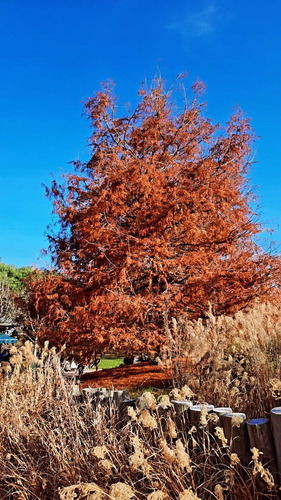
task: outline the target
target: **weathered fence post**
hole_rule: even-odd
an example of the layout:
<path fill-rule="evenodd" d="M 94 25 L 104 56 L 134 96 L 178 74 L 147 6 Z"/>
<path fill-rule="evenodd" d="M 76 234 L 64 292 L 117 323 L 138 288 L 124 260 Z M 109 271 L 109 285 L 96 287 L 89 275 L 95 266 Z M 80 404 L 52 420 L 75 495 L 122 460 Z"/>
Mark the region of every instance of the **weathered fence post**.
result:
<path fill-rule="evenodd" d="M 91 399 L 99 394 L 100 394 L 101 388 L 83 388 L 82 393 L 84 401 L 85 400 Z"/>
<path fill-rule="evenodd" d="M 276 465 L 274 445 L 273 442 L 273 438 L 269 418 L 258 418 L 247 421 L 247 426 L 250 444 L 251 448 L 255 447 L 261 452 L 263 453 L 261 461 L 267 467 L 271 467 L 277 469 Z"/>
<path fill-rule="evenodd" d="M 274 442 L 275 449 L 277 462 L 277 466 L 279 474 L 281 474 L 281 407 L 276 407 L 271 410 L 271 419 Z"/>
<path fill-rule="evenodd" d="M 272 433 L 271 430 L 270 422 L 268 418 L 259 418 L 255 419 L 252 419 L 247 422 L 247 426 L 250 445 L 251 448 L 257 448 L 262 454 L 259 459 L 263 466 L 269 470 L 273 477 L 275 484 L 277 484 L 278 480 L 277 469 L 275 457 L 275 452 Z M 257 484 L 259 491 L 263 492 L 267 491 L 266 483 L 260 478 L 257 479 Z"/>
<path fill-rule="evenodd" d="M 129 419 L 128 412 L 128 408 L 131 407 L 134 409 L 136 409 L 136 399 L 127 399 L 122 401 L 118 407 L 119 411 L 118 413 L 119 415 L 118 424 L 118 428 L 121 428 L 126 425 Z"/>
<path fill-rule="evenodd" d="M 175 423 L 178 431 L 183 432 L 187 431 L 189 422 L 189 409 L 192 405 L 193 407 L 193 402 L 190 400 L 184 400 L 180 401 L 176 400 L 172 400 L 171 402 L 173 405 L 175 412 Z"/>
<path fill-rule="evenodd" d="M 232 409 L 229 407 L 216 407 L 213 409 L 213 413 L 214 413 L 218 416 L 219 420 L 218 419 L 217 426 L 223 427 L 222 426 L 222 416 L 226 414 L 232 413 Z"/>
<path fill-rule="evenodd" d="M 223 426 L 225 437 L 227 438 L 230 445 L 230 451 L 237 454 L 240 460 L 242 465 L 247 466 L 249 463 L 251 458 L 250 454 L 248 437 L 246 423 L 246 415 L 243 413 L 230 413 L 222 416 Z"/>
<path fill-rule="evenodd" d="M 129 392 L 126 390 L 117 390 L 113 391 L 113 399 L 114 403 L 118 406 L 124 401 L 127 399 L 129 399 Z"/>
<path fill-rule="evenodd" d="M 183 400 L 179 401 L 175 400 L 172 400 L 171 403 L 173 404 L 175 411 L 176 415 L 179 416 L 186 412 L 187 411 L 188 413 L 188 409 L 193 406 L 193 402 L 190 400 Z"/>
<path fill-rule="evenodd" d="M 209 424 L 209 432 L 212 434 L 214 434 L 216 426 L 217 427 L 223 427 L 222 416 L 229 413 L 232 413 L 232 409 L 229 407 L 215 407 L 212 411 L 211 413 L 216 415 L 218 420 L 210 419 Z"/>
<path fill-rule="evenodd" d="M 208 424 L 205 425 L 203 421 L 204 417 L 204 411 L 207 414 L 213 410 L 214 409 L 214 405 L 206 404 L 197 404 L 199 405 L 195 405 L 191 406 L 189 410 L 190 414 L 190 424 L 195 426 L 199 428 L 200 424 L 207 429 L 208 428 Z"/>

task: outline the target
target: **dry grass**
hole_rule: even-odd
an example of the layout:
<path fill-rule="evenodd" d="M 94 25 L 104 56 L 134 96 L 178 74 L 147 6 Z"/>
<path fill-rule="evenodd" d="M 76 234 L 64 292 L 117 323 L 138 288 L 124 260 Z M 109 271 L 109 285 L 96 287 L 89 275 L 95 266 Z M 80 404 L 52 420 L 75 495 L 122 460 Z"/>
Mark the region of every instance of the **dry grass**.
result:
<path fill-rule="evenodd" d="M 1 376 L 0 389 L 0 499 L 75 500 L 121 499 L 176 500 L 216 499 L 221 500 L 247 500 L 263 498 L 276 498 L 272 478 L 260 462 L 258 450 L 253 450 L 253 460 L 248 468 L 242 467 L 237 456 L 231 452 L 220 428 L 215 437 L 207 432 L 208 418 L 204 415 L 199 429 L 181 431 L 167 395 L 162 401 L 164 410 L 160 411 L 152 394 L 148 393 L 142 396 L 136 409 L 129 408 L 127 418 L 122 420 L 116 408 L 95 407 L 90 401 L 81 402 L 73 397 L 73 384 L 61 378 L 59 356 L 46 345 L 39 360 L 34 354 L 32 345 L 28 343 L 19 349 L 13 348 L 13 372 Z M 204 399 L 214 404 L 229 405 L 241 411 L 247 406 L 247 412 L 267 410 L 272 401 L 276 407 L 275 397 L 280 397 L 280 318 L 265 308 L 232 318 L 208 319 L 209 323 L 185 324 L 182 329 L 190 338 L 186 355 L 197 361 L 199 384 L 196 388 L 196 378 L 191 376 L 190 381 L 198 401 Z M 264 493 L 258 494 L 257 486 L 262 479 Z M 224 388 L 216 386 L 223 376 Z M 185 396 L 189 390 L 182 388 L 181 397 Z M 239 389 L 237 394 L 230 393 L 233 387 Z M 182 327 L 174 322 L 174 329 Z M 250 382 L 255 373 L 257 380 Z M 208 367 L 212 359 L 212 372 Z M 241 401 L 243 396 L 247 396 L 246 402 Z"/>
<path fill-rule="evenodd" d="M 281 399 L 281 311 L 279 307 L 268 304 L 257 304 L 248 311 L 238 313 L 232 317 L 223 316 L 215 317 L 210 309 L 205 320 L 200 320 L 193 322 L 180 318 L 176 321 L 173 317 L 170 325 L 166 327 L 168 340 L 166 352 L 164 358 L 164 365 L 173 370 L 175 386 L 181 386 L 186 383 L 191 387 L 201 401 L 207 401 L 217 406 L 230 406 L 233 410 L 246 413 L 249 418 L 267 415 L 272 407 L 280 405 Z M 193 370 L 187 369 L 192 364 Z"/>

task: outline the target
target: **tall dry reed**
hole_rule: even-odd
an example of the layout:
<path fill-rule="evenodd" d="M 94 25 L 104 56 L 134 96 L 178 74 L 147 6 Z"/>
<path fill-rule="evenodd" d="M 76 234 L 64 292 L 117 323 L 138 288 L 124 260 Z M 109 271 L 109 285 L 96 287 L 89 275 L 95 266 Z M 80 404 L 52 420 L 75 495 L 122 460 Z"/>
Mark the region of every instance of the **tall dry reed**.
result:
<path fill-rule="evenodd" d="M 259 498 L 256 486 L 256 475 L 261 476 L 261 468 L 242 468 L 237 457 L 230 453 L 228 444 L 208 434 L 205 420 L 199 429 L 180 431 L 168 396 L 163 396 L 160 409 L 152 393 L 147 393 L 142 396 L 136 408 L 128 408 L 127 418 L 121 417 L 116 408 L 92 404 L 91 400 L 79 401 L 73 394 L 73 383 L 65 381 L 61 375 L 59 355 L 45 346 L 40 358 L 34 355 L 33 346 L 27 342 L 21 349 L 12 348 L 13 356 L 11 360 L 13 371 L 6 365 L 6 373 L 2 377 L 0 387 L 0 498 L 22 500 L 29 499 L 52 500 L 97 499 L 128 500 L 132 498 L 154 500 L 170 499 L 175 500 L 215 499 L 222 500 L 247 500 Z M 273 498 L 271 489 L 276 487 L 267 481 L 268 493 L 262 498 Z"/>
<path fill-rule="evenodd" d="M 166 323 L 167 339 L 167 347 L 164 353 L 164 367 L 172 369 L 175 385 L 180 386 L 187 383 L 202 401 L 207 401 L 217 406 L 230 406 L 235 411 L 245 412 L 250 417 L 265 416 L 273 406 L 280 404 L 281 398 L 281 308 L 270 304 L 257 304 L 247 311 L 241 311 L 232 317 L 224 316 L 214 317 L 211 309 L 206 313 L 206 318 L 195 321 L 188 321 L 182 317 L 177 319 L 173 318 L 170 323 Z"/>

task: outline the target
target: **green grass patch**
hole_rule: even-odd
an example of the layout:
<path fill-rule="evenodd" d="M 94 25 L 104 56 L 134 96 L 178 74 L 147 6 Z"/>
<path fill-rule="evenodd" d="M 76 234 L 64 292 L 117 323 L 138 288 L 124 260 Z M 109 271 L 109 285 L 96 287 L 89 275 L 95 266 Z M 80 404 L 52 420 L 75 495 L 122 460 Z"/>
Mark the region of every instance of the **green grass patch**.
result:
<path fill-rule="evenodd" d="M 114 368 L 119 366 L 123 363 L 124 359 L 124 358 L 122 357 L 118 358 L 102 358 L 98 366 L 99 369 L 105 369 Z"/>

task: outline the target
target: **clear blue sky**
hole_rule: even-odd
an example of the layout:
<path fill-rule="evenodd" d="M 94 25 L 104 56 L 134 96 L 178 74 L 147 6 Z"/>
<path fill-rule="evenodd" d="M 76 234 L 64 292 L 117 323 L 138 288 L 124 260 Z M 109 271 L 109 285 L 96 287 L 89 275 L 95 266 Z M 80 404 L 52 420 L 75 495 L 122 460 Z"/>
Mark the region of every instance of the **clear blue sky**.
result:
<path fill-rule="evenodd" d="M 281 245 L 281 208 L 280 204 L 281 184 L 280 166 L 281 150 L 281 28 L 281 0 L 184 0 L 0 0 L 0 59 L 1 81 L 0 104 L 0 258 L 4 262 L 20 266 L 33 264 L 44 265 L 39 259 L 40 249 L 47 246 L 45 235 L 46 227 L 51 221 L 51 203 L 45 199 L 42 183 L 50 185 L 52 172 L 56 177 L 69 168 L 68 163 L 78 157 L 87 159 L 87 139 L 90 132 L 81 101 L 92 95 L 99 87 L 101 81 L 111 78 L 116 82 L 120 103 L 135 102 L 137 90 L 144 79 L 151 79 L 159 67 L 163 77 L 171 84 L 179 73 L 188 71 L 190 85 L 199 76 L 207 86 L 208 116 L 225 124 L 233 108 L 237 103 L 252 120 L 252 124 L 260 138 L 255 149 L 256 164 L 251 175 L 253 184 L 259 185 L 261 220 L 276 230 L 274 238 Z"/>

